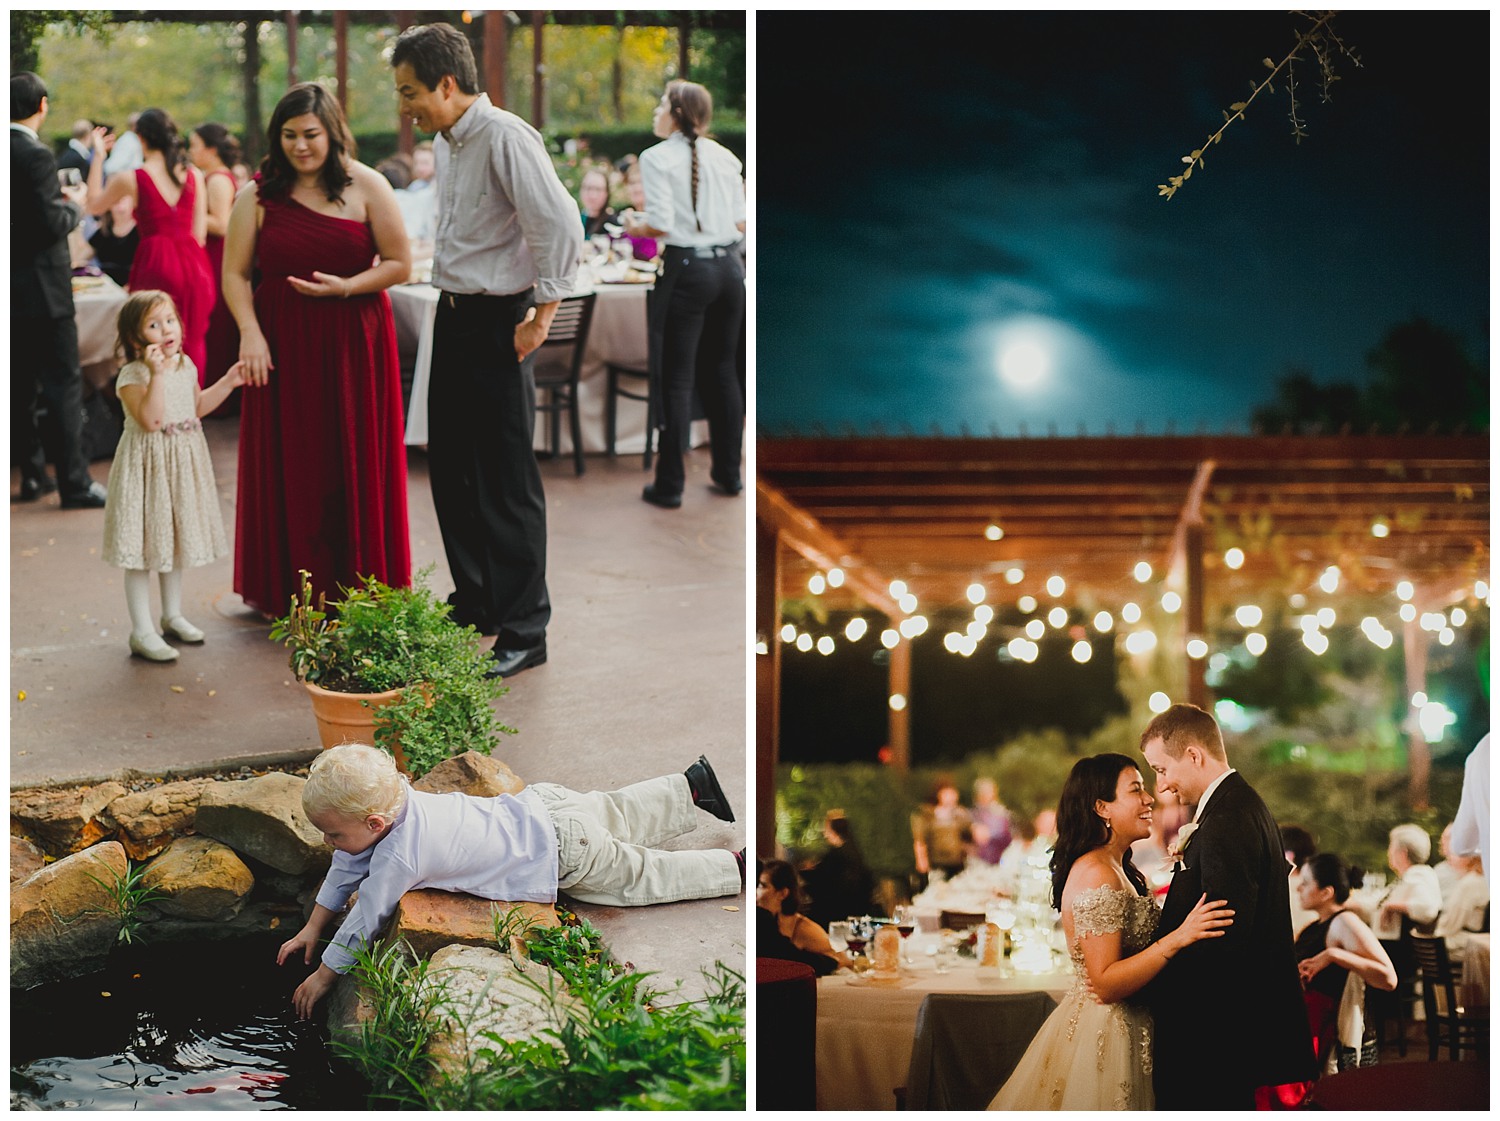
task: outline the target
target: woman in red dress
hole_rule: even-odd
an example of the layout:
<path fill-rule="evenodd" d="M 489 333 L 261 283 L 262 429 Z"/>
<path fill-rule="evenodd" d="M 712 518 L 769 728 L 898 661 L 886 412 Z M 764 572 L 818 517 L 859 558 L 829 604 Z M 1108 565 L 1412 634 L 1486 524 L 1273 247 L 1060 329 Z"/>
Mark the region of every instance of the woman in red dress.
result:
<path fill-rule="evenodd" d="M 234 587 L 247 604 L 270 616 L 286 613 L 302 568 L 310 571 L 314 589 L 331 595 L 369 575 L 398 587 L 410 584 L 406 465 L 396 337 L 387 288 L 408 279 L 411 251 L 393 191 L 384 177 L 352 158 L 353 140 L 335 97 L 313 82 L 293 87 L 279 102 L 270 120 L 269 153 L 256 180 L 240 191 L 233 207 L 225 249 L 223 291 L 239 329 L 247 385 L 242 398 Z M 258 262 L 261 280 L 252 292 L 252 267 Z"/>
<path fill-rule="evenodd" d="M 231 210 L 238 187 L 231 169 L 240 157 L 239 144 L 222 124 L 208 123 L 197 127 L 189 136 L 188 155 L 191 162 L 204 176 L 207 205 L 206 245 L 216 297 L 209 319 L 206 344 L 209 370 L 200 370 L 200 384 L 208 384 L 237 361 L 239 342 L 237 327 L 220 290 L 224 242 Z M 232 397 L 214 415 L 224 415 L 238 410 L 238 397 Z"/>
<path fill-rule="evenodd" d="M 104 128 L 94 129 L 95 158 L 90 162 L 88 211 L 101 216 L 123 197 L 132 198 L 140 239 L 126 286 L 132 291 L 156 289 L 168 292 L 177 306 L 184 334 L 182 349 L 197 369 L 201 385 L 207 371 L 206 338 L 209 317 L 216 291 L 205 246 L 207 206 L 202 174 L 185 163 L 181 140 L 174 120 L 160 108 L 142 111 L 135 129 L 143 148 L 143 167 L 113 176 L 107 186 L 103 183 L 102 159 Z M 223 369 L 211 373 L 210 381 L 217 380 Z"/>

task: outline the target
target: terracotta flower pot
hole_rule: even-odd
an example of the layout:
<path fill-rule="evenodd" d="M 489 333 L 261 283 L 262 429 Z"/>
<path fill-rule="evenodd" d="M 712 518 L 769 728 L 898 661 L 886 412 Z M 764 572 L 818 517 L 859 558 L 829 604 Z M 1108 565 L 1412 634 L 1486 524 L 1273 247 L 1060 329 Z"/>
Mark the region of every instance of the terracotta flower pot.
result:
<path fill-rule="evenodd" d="M 375 713 L 380 707 L 397 699 L 403 690 L 396 689 L 375 693 L 352 693 L 328 691 L 310 682 L 302 682 L 310 696 L 324 751 L 348 741 L 375 745 Z M 398 743 L 393 744 L 396 763 L 401 772 L 406 773 L 406 761 Z"/>

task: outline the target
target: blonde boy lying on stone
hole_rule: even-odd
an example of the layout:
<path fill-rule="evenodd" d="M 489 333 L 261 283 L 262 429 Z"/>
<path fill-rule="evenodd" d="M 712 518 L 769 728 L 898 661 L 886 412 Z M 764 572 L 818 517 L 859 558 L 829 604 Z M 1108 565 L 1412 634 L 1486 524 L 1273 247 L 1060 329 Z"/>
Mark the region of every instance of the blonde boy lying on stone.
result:
<path fill-rule="evenodd" d="M 325 751 L 313 762 L 302 796 L 305 813 L 335 852 L 308 923 L 279 949 L 278 965 L 300 950 L 309 965 L 326 924 L 344 909 L 356 888 L 360 895 L 314 971 L 297 989 L 292 1000 L 299 1018 L 309 1018 L 316 1003 L 353 964 L 355 950 L 372 942 L 408 890 L 434 888 L 511 902 L 554 902 L 560 888 L 579 901 L 615 906 L 633 906 L 736 894 L 744 888 L 744 854 L 721 850 L 663 851 L 652 846 L 696 828 L 695 807 L 727 822 L 735 819 L 710 764 L 702 756 L 684 772 L 642 781 L 616 791 L 580 793 L 552 783 L 536 783 L 513 795 L 479 798 L 460 793 L 433 794 L 410 789 L 388 753 L 366 745 L 346 744 Z"/>

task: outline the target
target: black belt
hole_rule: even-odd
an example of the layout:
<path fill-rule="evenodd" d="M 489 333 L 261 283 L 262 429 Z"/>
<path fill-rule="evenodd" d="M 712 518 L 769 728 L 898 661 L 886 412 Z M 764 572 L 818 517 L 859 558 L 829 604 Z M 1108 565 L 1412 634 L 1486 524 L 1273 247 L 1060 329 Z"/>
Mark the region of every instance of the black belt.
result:
<path fill-rule="evenodd" d="M 681 252 L 690 254 L 700 258 L 716 258 L 729 256 L 736 251 L 738 243 L 732 243 L 727 245 L 699 247 L 691 246 L 677 246 L 669 245 L 668 249 L 673 252 Z"/>
<path fill-rule="evenodd" d="M 512 302 L 529 297 L 532 292 L 528 290 L 510 295 L 468 294 L 440 291 L 440 300 L 455 309 L 462 307 L 474 305 L 482 306 L 487 303 L 492 303 L 501 301 Z"/>

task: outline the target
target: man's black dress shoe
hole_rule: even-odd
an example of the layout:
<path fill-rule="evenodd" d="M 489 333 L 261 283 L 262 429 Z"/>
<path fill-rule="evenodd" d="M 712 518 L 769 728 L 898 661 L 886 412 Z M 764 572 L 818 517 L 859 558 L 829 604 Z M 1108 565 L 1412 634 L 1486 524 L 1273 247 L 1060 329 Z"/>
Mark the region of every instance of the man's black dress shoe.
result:
<path fill-rule="evenodd" d="M 738 478 L 727 481 L 715 476 L 711 476 L 712 481 L 710 489 L 727 496 L 732 497 L 738 496 L 744 489 L 742 479 Z"/>
<path fill-rule="evenodd" d="M 700 755 L 699 759 L 685 770 L 684 774 L 687 779 L 696 805 L 717 818 L 729 822 L 735 821 L 734 814 L 710 764 L 705 756 Z"/>
<path fill-rule="evenodd" d="M 668 494 L 658 490 L 654 484 L 649 484 L 643 490 L 642 496 L 643 500 L 658 507 L 668 509 L 675 509 L 680 507 L 682 503 L 682 494 Z"/>
<path fill-rule="evenodd" d="M 45 495 L 53 493 L 57 490 L 57 484 L 49 475 L 38 478 L 28 476 L 22 478 L 20 486 L 19 497 L 21 501 L 28 502 L 35 501 Z"/>
<path fill-rule="evenodd" d="M 91 482 L 88 488 L 82 492 L 62 497 L 60 505 L 63 509 L 101 508 L 106 505 L 107 492 L 104 486 L 97 482 Z"/>
<path fill-rule="evenodd" d="M 528 668 L 545 663 L 547 659 L 547 645 L 543 642 L 534 647 L 518 650 L 503 650 L 498 648 L 492 649 L 492 664 L 485 674 L 486 678 L 508 678 Z"/>

